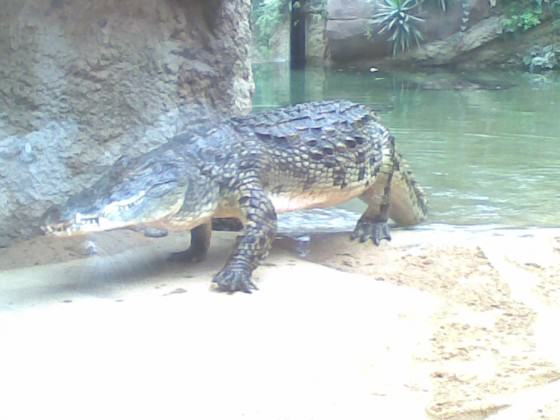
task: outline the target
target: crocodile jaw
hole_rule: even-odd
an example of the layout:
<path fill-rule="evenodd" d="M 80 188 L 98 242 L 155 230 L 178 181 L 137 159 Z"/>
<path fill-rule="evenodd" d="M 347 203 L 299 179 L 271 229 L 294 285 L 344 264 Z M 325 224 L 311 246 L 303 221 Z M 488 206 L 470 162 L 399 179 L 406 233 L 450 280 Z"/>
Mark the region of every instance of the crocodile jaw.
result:
<path fill-rule="evenodd" d="M 145 194 L 143 191 L 131 197 L 118 201 L 111 202 L 101 208 L 95 213 L 87 213 L 78 210 L 70 211 L 66 208 L 56 207 L 51 208 L 45 215 L 42 229 L 45 234 L 51 234 L 57 236 L 72 236 L 115 229 L 165 220 L 178 211 L 182 205 L 182 200 L 178 200 L 174 203 L 167 203 L 167 205 L 162 205 L 161 209 L 156 206 L 150 207 L 146 212 L 134 215 L 126 213 L 133 211 L 135 206 L 144 198 Z"/>
<path fill-rule="evenodd" d="M 84 214 L 77 212 L 75 215 L 73 220 L 45 225 L 41 228 L 45 234 L 51 234 L 57 236 L 71 236 L 109 230 L 125 227 L 131 224 L 121 222 L 121 223 L 113 221 L 101 216 Z"/>

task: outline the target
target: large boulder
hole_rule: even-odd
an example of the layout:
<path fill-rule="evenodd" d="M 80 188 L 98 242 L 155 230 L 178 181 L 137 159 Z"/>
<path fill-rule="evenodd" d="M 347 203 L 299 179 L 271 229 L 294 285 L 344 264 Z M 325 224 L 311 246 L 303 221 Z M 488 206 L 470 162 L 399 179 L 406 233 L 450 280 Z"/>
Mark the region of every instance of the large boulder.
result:
<path fill-rule="evenodd" d="M 187 122 L 181 115 L 195 104 L 226 113 L 239 113 L 249 110 L 253 85 L 248 53 L 250 37 L 250 0 L 95 0 L 55 0 L 38 2 L 33 0 L 4 0 L 0 9 L 0 178 L 0 245 L 5 245 L 17 238 L 29 237 L 38 233 L 38 218 L 50 204 L 63 202 L 68 195 L 94 182 L 101 170 L 123 154 L 137 155 L 159 145 L 182 129 Z"/>
<path fill-rule="evenodd" d="M 330 57 L 330 61 L 335 64 L 344 64 L 363 61 L 370 61 L 382 58 L 390 55 L 392 47 L 385 36 L 377 34 L 378 28 L 373 23 L 373 18 L 379 9 L 382 0 L 328 0 L 328 17 L 326 27 L 326 34 Z M 424 38 L 428 42 L 445 38 L 461 30 L 465 2 L 449 2 L 446 13 L 441 12 L 435 3 L 425 4 L 417 9 L 417 15 L 426 20 L 420 25 Z M 467 27 L 488 16 L 490 7 L 488 0 L 469 0 L 468 5 L 468 20 Z"/>
<path fill-rule="evenodd" d="M 515 68 L 526 68 L 531 71 L 531 64 L 545 64 L 538 57 L 545 58 L 547 52 L 553 51 L 556 45 L 560 45 L 560 36 L 553 19 L 544 20 L 538 27 L 522 33 L 506 34 L 503 29 L 506 17 L 500 16 L 494 16 L 483 20 L 469 28 L 465 33 L 455 34 L 444 39 L 424 44 L 419 48 L 415 49 L 391 59 L 376 61 L 379 66 L 450 66 L 464 70 L 476 68 L 494 67 Z M 537 61 L 533 63 L 532 58 L 536 52 Z M 547 56 L 553 60 L 554 54 Z M 546 66 L 553 65 L 552 60 Z M 550 46 L 545 51 L 544 46 Z"/>

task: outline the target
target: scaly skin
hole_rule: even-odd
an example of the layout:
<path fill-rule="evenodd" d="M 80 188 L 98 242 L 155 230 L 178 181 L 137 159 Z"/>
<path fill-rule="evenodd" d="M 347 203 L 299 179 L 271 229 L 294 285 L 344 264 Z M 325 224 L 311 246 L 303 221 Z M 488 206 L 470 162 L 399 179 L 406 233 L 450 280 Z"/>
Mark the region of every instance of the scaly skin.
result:
<path fill-rule="evenodd" d="M 390 215 L 398 224 L 413 225 L 425 219 L 426 209 L 424 195 L 412 178 L 404 162 L 395 151 L 394 138 L 367 107 L 344 101 L 303 104 L 254 115 L 217 122 L 206 130 L 196 129 L 178 136 L 165 145 L 135 159 L 119 161 L 108 173 L 89 189 L 71 198 L 65 206 L 50 209 L 45 216 L 45 231 L 72 234 L 135 225 L 144 225 L 174 229 L 191 229 L 191 247 L 186 252 L 174 254 L 171 258 L 197 262 L 205 257 L 210 241 L 212 219 L 235 218 L 242 222 L 244 230 L 226 264 L 213 280 L 218 290 L 251 292 L 256 287 L 251 278 L 252 272 L 268 254 L 276 231 L 276 213 L 314 207 L 333 206 L 358 196 L 368 204 L 351 237 L 365 242 L 371 239 L 375 244 L 390 238 L 387 222 Z"/>

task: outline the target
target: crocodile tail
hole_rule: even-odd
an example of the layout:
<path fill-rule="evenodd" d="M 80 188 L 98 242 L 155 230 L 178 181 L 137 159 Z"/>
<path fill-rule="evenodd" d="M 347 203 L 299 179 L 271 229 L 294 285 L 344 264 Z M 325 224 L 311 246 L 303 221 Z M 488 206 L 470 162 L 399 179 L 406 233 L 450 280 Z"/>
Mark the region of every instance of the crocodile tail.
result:
<path fill-rule="evenodd" d="M 391 186 L 391 195 L 390 218 L 399 225 L 405 226 L 418 224 L 427 219 L 427 200 L 425 194 L 416 181 L 413 176 L 409 166 L 399 153 L 395 153 L 395 160 L 394 169 Z"/>

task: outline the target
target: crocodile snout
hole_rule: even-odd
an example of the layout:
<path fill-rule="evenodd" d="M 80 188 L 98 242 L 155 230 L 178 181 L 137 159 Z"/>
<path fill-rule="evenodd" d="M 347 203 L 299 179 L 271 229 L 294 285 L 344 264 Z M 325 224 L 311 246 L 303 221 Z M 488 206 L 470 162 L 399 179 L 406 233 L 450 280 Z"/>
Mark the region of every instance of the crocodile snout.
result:
<path fill-rule="evenodd" d="M 46 211 L 42 217 L 41 224 L 40 228 L 44 234 L 56 234 L 68 232 L 71 227 L 73 223 L 73 219 L 65 219 L 63 216 L 63 212 L 61 206 L 56 205 L 51 207 Z"/>

